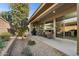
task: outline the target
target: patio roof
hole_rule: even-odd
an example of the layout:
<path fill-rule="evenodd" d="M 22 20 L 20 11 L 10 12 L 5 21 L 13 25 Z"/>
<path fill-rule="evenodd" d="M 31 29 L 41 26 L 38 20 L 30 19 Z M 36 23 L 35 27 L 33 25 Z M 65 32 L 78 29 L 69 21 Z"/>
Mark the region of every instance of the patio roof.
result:
<path fill-rule="evenodd" d="M 29 20 L 29 22 L 30 22 L 36 18 L 38 16 L 45 11 L 55 3 L 44 3 L 42 4 L 41 4 L 31 17 Z"/>
<path fill-rule="evenodd" d="M 61 16 L 61 13 L 64 15 L 66 13 L 65 10 L 67 10 L 68 9 L 68 11 L 67 12 L 70 12 L 71 11 L 71 12 L 74 11 L 76 9 L 76 7 L 73 7 L 77 5 L 75 3 L 70 4 L 70 3 L 64 4 L 64 3 L 45 3 L 40 5 L 40 7 L 35 11 L 35 13 L 32 15 L 32 17 L 29 19 L 29 23 L 31 23 L 35 21 L 36 22 L 36 21 L 39 21 L 40 19 L 43 18 L 43 17 L 46 18 L 48 16 L 49 19 L 49 16 L 55 16 L 56 18 Z M 53 11 L 55 11 L 55 13 Z M 50 14 L 48 15 L 48 14 Z M 72 8 L 73 8 L 73 9 Z M 70 10 L 69 10 L 70 9 Z M 72 9 L 72 10 L 71 9 Z M 44 16 L 45 16 L 45 17 Z"/>

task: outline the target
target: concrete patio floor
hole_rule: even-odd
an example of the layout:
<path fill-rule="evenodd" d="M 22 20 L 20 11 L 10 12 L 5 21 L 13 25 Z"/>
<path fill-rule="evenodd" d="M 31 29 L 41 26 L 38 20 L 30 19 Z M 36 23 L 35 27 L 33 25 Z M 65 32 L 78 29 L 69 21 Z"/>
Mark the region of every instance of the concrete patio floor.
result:
<path fill-rule="evenodd" d="M 38 40 L 49 45 L 50 46 L 57 49 L 58 50 L 68 55 L 73 56 L 78 55 L 76 54 L 77 50 L 77 42 L 76 41 L 74 42 L 69 40 L 59 39 L 50 39 L 39 36 L 31 36 L 32 41 L 34 38 L 34 40 Z"/>

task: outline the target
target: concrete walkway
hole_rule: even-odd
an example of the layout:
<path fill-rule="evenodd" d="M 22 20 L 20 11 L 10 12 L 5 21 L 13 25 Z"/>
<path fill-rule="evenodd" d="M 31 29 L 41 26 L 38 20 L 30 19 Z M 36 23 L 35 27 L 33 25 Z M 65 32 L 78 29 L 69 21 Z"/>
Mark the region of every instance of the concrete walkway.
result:
<path fill-rule="evenodd" d="M 77 44 L 76 43 L 78 42 L 73 42 L 68 40 L 64 40 L 63 38 L 63 40 L 55 39 L 49 39 L 39 36 L 32 36 L 31 39 L 40 40 L 40 41 L 45 43 L 54 48 L 55 48 L 60 51 L 68 55 L 75 56 L 76 54 L 77 48 Z"/>

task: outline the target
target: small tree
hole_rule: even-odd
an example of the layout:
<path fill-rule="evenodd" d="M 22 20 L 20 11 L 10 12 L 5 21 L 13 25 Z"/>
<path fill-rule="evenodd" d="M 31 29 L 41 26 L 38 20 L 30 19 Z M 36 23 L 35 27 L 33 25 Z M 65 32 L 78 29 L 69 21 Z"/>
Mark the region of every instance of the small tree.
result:
<path fill-rule="evenodd" d="M 13 22 L 14 27 L 16 31 L 18 34 L 18 36 L 22 36 L 27 29 L 27 25 L 28 17 L 27 19 L 29 12 L 29 8 L 27 2 L 26 4 L 22 3 L 18 3 L 20 4 L 17 3 L 15 4 L 10 4 L 12 10 L 11 11 Z"/>
<path fill-rule="evenodd" d="M 1 14 L 4 19 L 5 19 L 10 23 L 11 29 L 13 32 L 13 34 L 15 30 L 18 34 L 20 34 L 21 37 L 23 33 L 28 29 L 27 24 L 28 18 L 27 18 L 29 14 L 29 10 L 28 3 L 12 3 L 14 4 L 10 4 L 11 10 L 8 12 L 4 12 Z"/>
<path fill-rule="evenodd" d="M 16 23 L 16 28 L 18 35 L 18 36 L 22 36 L 26 31 L 27 29 L 28 31 L 27 23 L 27 19 L 25 20 L 21 20 L 17 25 Z"/>

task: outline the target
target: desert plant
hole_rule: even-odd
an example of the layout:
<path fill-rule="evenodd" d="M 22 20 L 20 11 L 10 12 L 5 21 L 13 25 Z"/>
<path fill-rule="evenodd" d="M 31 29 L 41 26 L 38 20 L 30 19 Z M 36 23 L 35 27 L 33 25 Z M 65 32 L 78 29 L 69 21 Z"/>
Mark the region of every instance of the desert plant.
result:
<path fill-rule="evenodd" d="M 28 43 L 28 45 L 35 45 L 36 44 L 35 41 L 29 40 Z"/>
<path fill-rule="evenodd" d="M 0 36 L 3 40 L 7 41 L 11 38 L 10 37 L 12 34 L 8 32 L 4 32 L 0 34 Z"/>
<path fill-rule="evenodd" d="M 24 48 L 22 52 L 23 55 L 28 56 L 32 56 L 33 55 L 31 51 L 29 46 L 28 46 Z"/>

